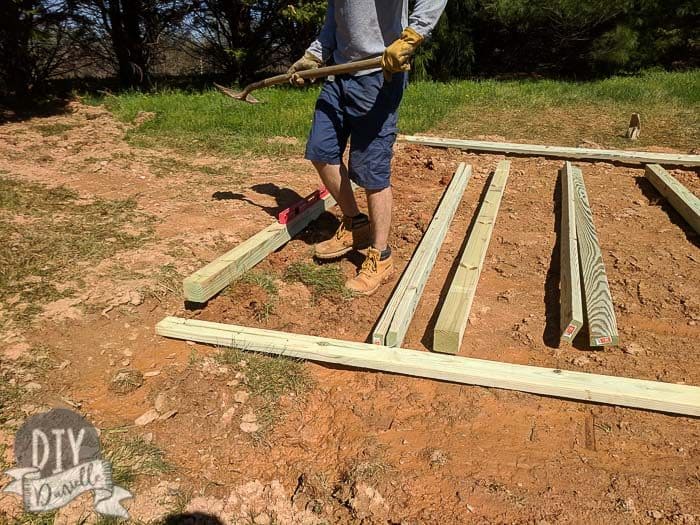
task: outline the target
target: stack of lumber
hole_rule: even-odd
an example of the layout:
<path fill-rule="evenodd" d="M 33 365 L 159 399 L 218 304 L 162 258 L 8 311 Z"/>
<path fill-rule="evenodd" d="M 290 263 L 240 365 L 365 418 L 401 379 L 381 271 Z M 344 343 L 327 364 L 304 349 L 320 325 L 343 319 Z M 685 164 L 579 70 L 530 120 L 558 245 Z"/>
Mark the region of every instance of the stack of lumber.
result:
<path fill-rule="evenodd" d="M 461 163 L 457 169 L 431 221 L 379 320 L 373 333 L 372 340 L 374 344 L 390 346 L 401 346 L 443 241 L 455 214 L 472 173 L 471 166 Z"/>
<path fill-rule="evenodd" d="M 562 341 L 571 342 L 583 325 L 582 286 L 590 346 L 618 345 L 619 341 L 615 312 L 597 233 L 581 170 L 568 161 L 560 171 L 562 187 L 561 258 L 561 267 L 560 272 Z"/>

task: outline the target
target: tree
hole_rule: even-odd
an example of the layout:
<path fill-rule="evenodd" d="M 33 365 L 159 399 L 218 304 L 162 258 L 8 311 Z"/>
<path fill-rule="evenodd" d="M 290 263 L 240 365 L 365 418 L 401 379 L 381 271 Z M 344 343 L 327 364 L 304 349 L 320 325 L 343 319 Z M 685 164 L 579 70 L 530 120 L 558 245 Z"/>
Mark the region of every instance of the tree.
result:
<path fill-rule="evenodd" d="M 69 0 L 73 19 L 81 27 L 83 48 L 93 55 L 104 66 L 111 67 L 116 73 L 122 87 L 131 88 L 150 88 L 152 84 L 151 69 L 154 58 L 157 54 L 159 41 L 164 33 L 179 26 L 197 4 L 184 0 Z"/>
<path fill-rule="evenodd" d="M 48 79 L 66 72 L 71 66 L 73 59 L 71 52 L 69 27 L 64 3 L 60 0 L 3 0 L 0 4 L 0 92 L 22 98 L 41 88 Z"/>
<path fill-rule="evenodd" d="M 290 56 L 299 55 L 316 35 L 323 21 L 326 3 L 322 0 L 203 0 L 190 19 L 191 41 L 213 69 L 224 73 L 228 78 L 240 82 L 250 80 L 257 72 L 275 68 L 288 61 Z"/>

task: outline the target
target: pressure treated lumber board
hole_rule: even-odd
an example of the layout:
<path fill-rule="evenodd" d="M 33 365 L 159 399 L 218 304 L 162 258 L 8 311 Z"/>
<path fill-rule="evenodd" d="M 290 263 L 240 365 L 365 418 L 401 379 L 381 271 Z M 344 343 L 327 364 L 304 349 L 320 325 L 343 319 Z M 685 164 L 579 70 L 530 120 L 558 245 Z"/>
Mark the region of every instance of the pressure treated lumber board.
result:
<path fill-rule="evenodd" d="M 700 233 L 700 199 L 696 196 L 663 168 L 657 164 L 651 164 L 646 166 L 645 171 L 645 176 L 697 233 Z"/>
<path fill-rule="evenodd" d="M 499 163 L 492 178 L 490 185 L 479 211 L 476 222 L 468 239 L 457 270 L 455 274 L 440 312 L 434 331 L 433 351 L 456 354 L 459 350 L 466 326 L 483 264 L 493 230 L 510 169 L 510 161 L 504 160 Z"/>
<path fill-rule="evenodd" d="M 584 373 L 532 366 L 503 363 L 457 356 L 437 354 L 408 349 L 400 349 L 332 339 L 173 317 L 166 317 L 156 325 L 156 333 L 162 336 L 251 351 L 335 364 L 349 367 L 369 369 L 466 384 L 514 390 L 550 396 L 617 405 L 700 417 L 700 387 Z"/>
<path fill-rule="evenodd" d="M 186 278 L 183 283 L 184 295 L 186 300 L 199 303 L 205 302 L 215 295 L 241 275 L 264 259 L 265 257 L 285 244 L 317 218 L 324 212 L 335 205 L 334 198 L 330 194 L 315 203 L 303 213 L 285 225 L 277 223 L 272 224 Z"/>
<path fill-rule="evenodd" d="M 612 161 L 631 164 L 648 163 L 694 167 L 700 165 L 700 155 L 686 155 L 635 151 L 582 148 L 496 142 L 450 139 L 446 138 L 400 135 L 398 139 L 405 142 L 445 148 L 455 148 L 472 151 L 498 153 L 505 154 L 510 153 L 523 155 L 551 157 L 568 159 Z"/>
<path fill-rule="evenodd" d="M 578 245 L 576 229 L 575 195 L 573 181 L 573 171 L 580 169 L 567 162 L 559 172 L 562 192 L 560 231 L 560 316 L 561 342 L 572 342 L 582 327 L 584 321 L 581 288 Z"/>
<path fill-rule="evenodd" d="M 585 301 L 586 317 L 589 333 L 589 342 L 591 346 L 602 346 L 617 345 L 619 340 L 615 313 L 598 238 L 584 182 L 583 175 L 580 169 L 573 169 L 572 176 L 574 185 L 576 206 L 576 229 Z"/>
<path fill-rule="evenodd" d="M 416 250 L 380 319 L 373 334 L 372 341 L 376 344 L 391 346 L 401 346 L 438 253 L 464 193 L 472 172 L 471 166 L 461 163 L 458 167 L 450 183 L 446 189 L 435 213 Z"/>

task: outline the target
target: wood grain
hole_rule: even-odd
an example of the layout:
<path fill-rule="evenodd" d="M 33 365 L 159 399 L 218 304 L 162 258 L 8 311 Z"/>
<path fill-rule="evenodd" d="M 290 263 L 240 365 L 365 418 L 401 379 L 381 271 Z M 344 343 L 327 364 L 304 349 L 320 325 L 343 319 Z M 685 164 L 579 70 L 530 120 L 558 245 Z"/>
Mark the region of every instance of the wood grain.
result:
<path fill-rule="evenodd" d="M 593 220 L 593 216 L 586 190 L 582 172 L 579 168 L 574 167 L 571 171 L 574 185 L 576 209 L 576 229 L 578 244 L 585 301 L 586 314 L 589 333 L 589 345 L 594 346 L 604 346 L 617 345 L 619 341 L 616 318 L 612 299 L 597 233 Z"/>
<path fill-rule="evenodd" d="M 700 233 L 700 199 L 696 196 L 663 168 L 657 164 L 646 165 L 645 172 L 645 176 L 673 207 L 687 222 L 694 230 L 696 233 Z"/>
<path fill-rule="evenodd" d="M 459 351 L 464 334 L 482 268 L 488 248 L 510 169 L 510 161 L 500 161 L 491 180 L 487 193 L 478 213 L 475 224 L 466 243 L 458 268 L 451 283 L 434 329 L 433 340 L 433 351 L 455 354 Z"/>
<path fill-rule="evenodd" d="M 687 155 L 621 150 L 612 150 L 555 146 L 524 144 L 452 139 L 436 137 L 424 137 L 401 135 L 397 138 L 400 141 L 437 147 L 462 149 L 468 151 L 498 153 L 505 154 L 509 153 L 522 155 L 550 157 L 577 160 L 594 160 L 636 164 L 657 163 L 661 164 L 693 167 L 700 166 L 700 155 Z"/>
<path fill-rule="evenodd" d="M 471 385 L 501 388 L 551 396 L 695 416 L 700 416 L 700 387 L 682 385 L 513 364 L 359 343 L 189 319 L 167 317 L 157 324 L 156 333 L 162 336 L 276 355 L 336 364 L 344 367 L 369 369 Z"/>

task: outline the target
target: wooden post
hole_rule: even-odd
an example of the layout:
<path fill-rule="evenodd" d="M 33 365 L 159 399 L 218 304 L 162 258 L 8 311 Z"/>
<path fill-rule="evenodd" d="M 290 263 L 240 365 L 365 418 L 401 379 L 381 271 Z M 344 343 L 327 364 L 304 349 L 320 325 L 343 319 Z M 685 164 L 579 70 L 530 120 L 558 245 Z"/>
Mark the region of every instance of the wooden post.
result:
<path fill-rule="evenodd" d="M 562 193 L 560 231 L 560 317 L 561 341 L 571 343 L 578 333 L 583 325 L 583 312 L 580 276 L 579 257 L 576 230 L 575 196 L 573 180 L 573 171 L 577 169 L 570 162 L 566 162 L 563 168 L 559 170 Z"/>
<path fill-rule="evenodd" d="M 510 169 L 510 161 L 505 160 L 500 162 L 492 178 L 488 191 L 479 211 L 475 225 L 468 239 L 460 262 L 441 310 L 434 330 L 433 351 L 455 354 L 459 351 L 483 264 L 493 230 Z"/>
<path fill-rule="evenodd" d="M 204 303 L 270 254 L 285 244 L 304 229 L 324 212 L 335 205 L 335 201 L 330 194 L 315 203 L 301 214 L 285 225 L 274 223 L 186 278 L 183 282 L 184 296 L 186 300 L 198 303 Z"/>
<path fill-rule="evenodd" d="M 392 348 L 325 338 L 173 317 L 167 317 L 156 325 L 156 333 L 162 336 L 263 353 L 335 364 L 352 368 L 362 368 L 471 385 L 500 388 L 571 399 L 596 402 L 700 417 L 700 387 L 577 372 L 555 369 L 505 363 L 405 349 Z"/>
<path fill-rule="evenodd" d="M 373 334 L 372 341 L 376 344 L 391 346 L 401 346 L 441 246 L 461 200 L 471 175 L 471 166 L 462 163 L 458 167 L 433 217 L 388 304 L 378 322 Z"/>
<path fill-rule="evenodd" d="M 638 140 L 641 132 L 641 116 L 637 113 L 632 113 L 626 134 L 626 137 L 631 140 Z"/>
<path fill-rule="evenodd" d="M 619 340 L 615 313 L 598 238 L 581 170 L 574 167 L 571 171 L 574 185 L 576 209 L 576 230 L 585 298 L 585 302 L 589 335 L 589 342 L 591 346 L 602 346 L 617 345 Z"/>
<path fill-rule="evenodd" d="M 673 207 L 688 223 L 693 228 L 696 233 L 700 233 L 700 199 L 691 192 L 676 179 L 670 175 L 667 171 L 657 164 L 646 165 L 645 172 L 645 176 Z"/>
<path fill-rule="evenodd" d="M 399 141 L 436 147 L 461 149 L 469 151 L 534 156 L 552 157 L 573 160 L 603 161 L 636 164 L 656 163 L 661 164 L 693 167 L 700 166 L 700 155 L 686 155 L 622 150 L 614 150 L 552 146 L 453 139 L 436 137 L 423 137 L 400 135 Z"/>

